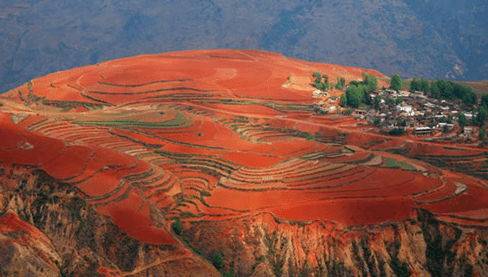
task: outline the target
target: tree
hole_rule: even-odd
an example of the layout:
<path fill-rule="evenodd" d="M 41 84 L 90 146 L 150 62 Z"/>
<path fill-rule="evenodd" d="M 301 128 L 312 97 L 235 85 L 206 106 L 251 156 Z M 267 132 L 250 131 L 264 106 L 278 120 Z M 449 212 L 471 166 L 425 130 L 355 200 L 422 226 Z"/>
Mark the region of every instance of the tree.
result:
<path fill-rule="evenodd" d="M 479 133 L 479 137 L 480 139 L 484 139 L 486 136 L 486 131 L 484 126 L 483 126 L 481 127 L 480 128 Z"/>
<path fill-rule="evenodd" d="M 318 72 L 313 72 L 312 76 L 315 78 L 320 80 L 322 77 L 320 73 Z"/>
<path fill-rule="evenodd" d="M 427 92 L 429 91 L 429 83 L 426 79 L 422 78 L 419 82 L 419 86 L 418 89 L 426 93 Z"/>
<path fill-rule="evenodd" d="M 363 102 L 368 105 L 371 105 L 371 101 L 372 99 L 368 89 L 367 89 L 364 87 L 362 88 L 363 92 Z"/>
<path fill-rule="evenodd" d="M 340 79 L 339 78 L 336 85 L 336 89 L 341 89 L 345 87 L 345 80 L 342 76 Z"/>
<path fill-rule="evenodd" d="M 378 94 L 375 98 L 374 104 L 375 110 L 379 110 L 380 109 L 380 105 L 381 101 L 380 103 L 381 100 L 379 95 Z"/>
<path fill-rule="evenodd" d="M 440 94 L 441 96 L 440 90 L 436 82 L 431 82 L 430 92 L 432 97 L 438 99 L 440 98 Z"/>
<path fill-rule="evenodd" d="M 420 90 L 419 87 L 420 89 L 420 84 L 418 80 L 414 77 L 410 83 L 410 92 L 414 92 Z"/>
<path fill-rule="evenodd" d="M 359 86 L 360 84 L 360 82 L 353 80 L 354 81 L 350 81 L 349 84 L 351 86 Z"/>
<path fill-rule="evenodd" d="M 321 84 L 324 84 L 323 88 L 324 86 L 324 90 L 328 90 L 330 86 L 330 83 L 329 82 L 323 83 Z"/>
<path fill-rule="evenodd" d="M 454 93 L 453 95 L 454 89 L 452 85 L 452 82 L 450 81 L 447 82 L 442 79 L 440 79 L 436 82 L 438 82 L 438 87 L 440 88 L 441 92 L 441 97 L 447 99 L 453 99 L 454 95 Z"/>
<path fill-rule="evenodd" d="M 321 77 L 325 80 L 323 81 L 324 87 L 325 89 L 329 89 L 330 85 L 329 80 L 329 78 L 327 74 L 325 74 Z"/>
<path fill-rule="evenodd" d="M 398 91 L 402 89 L 402 80 L 399 74 L 393 74 L 391 78 L 390 89 L 396 90 Z"/>
<path fill-rule="evenodd" d="M 381 121 L 381 118 L 377 116 L 374 118 L 373 124 L 374 122 L 374 125 L 378 125 Z"/>
<path fill-rule="evenodd" d="M 223 268 L 224 264 L 224 261 L 221 252 L 216 252 L 212 260 L 212 264 L 213 264 L 215 268 L 219 270 Z"/>
<path fill-rule="evenodd" d="M 477 99 L 477 97 L 475 93 L 470 89 L 469 89 L 464 93 L 463 94 L 462 99 L 463 103 L 469 106 L 471 106 L 475 104 Z M 487 104 L 488 106 L 488 103 L 486 103 Z"/>
<path fill-rule="evenodd" d="M 445 133 L 447 133 L 449 131 L 449 127 L 446 125 L 444 125 L 443 128 L 442 132 L 443 131 Z"/>
<path fill-rule="evenodd" d="M 376 89 L 378 84 L 377 78 L 373 75 L 364 74 L 364 82 L 368 89 L 368 91 L 372 91 Z"/>
<path fill-rule="evenodd" d="M 435 81 L 436 85 L 440 91 L 442 94 L 442 92 L 444 89 L 446 84 L 445 80 L 440 78 L 440 80 L 439 78 L 436 82 Z"/>
<path fill-rule="evenodd" d="M 406 122 L 404 118 L 399 117 L 397 120 L 397 124 L 398 126 L 402 126 L 404 127 L 406 126 Z"/>
<path fill-rule="evenodd" d="M 324 91 L 328 89 L 330 85 L 328 79 L 328 75 L 323 75 L 323 76 L 318 72 L 314 72 L 312 75 L 315 79 L 313 86 L 322 91 Z M 324 78 L 325 82 L 322 82 L 322 78 Z"/>
<path fill-rule="evenodd" d="M 178 235 L 180 235 L 182 231 L 183 227 L 179 217 L 177 217 L 175 221 L 176 222 L 173 222 L 171 226 L 174 232 Z"/>
<path fill-rule="evenodd" d="M 343 93 L 340 98 L 340 105 L 342 106 L 346 106 L 348 102 L 346 94 Z"/>
<path fill-rule="evenodd" d="M 320 82 L 317 82 L 315 83 L 315 87 L 319 90 L 323 91 L 327 88 L 325 88 L 325 84 L 324 83 L 319 81 Z"/>
<path fill-rule="evenodd" d="M 481 103 L 483 103 L 488 106 L 488 94 L 483 94 L 481 97 Z"/>
<path fill-rule="evenodd" d="M 404 134 L 405 130 L 404 128 L 395 128 L 389 131 L 390 136 L 391 135 L 394 135 L 395 136 Z"/>
<path fill-rule="evenodd" d="M 459 113 L 458 122 L 461 128 L 461 132 L 464 133 L 464 127 L 467 123 L 467 119 L 465 115 L 463 113 Z"/>
<path fill-rule="evenodd" d="M 485 122 L 485 120 L 488 116 L 488 108 L 485 104 L 481 104 L 483 105 L 480 105 L 478 114 L 477 118 L 477 122 L 479 126 L 483 126 Z"/>
<path fill-rule="evenodd" d="M 363 99 L 364 93 L 362 87 L 352 86 L 346 89 L 346 93 L 347 101 L 348 105 L 355 108 L 359 107 L 359 106 Z"/>
<path fill-rule="evenodd" d="M 473 126 L 477 126 L 477 120 L 476 111 L 473 107 L 471 111 L 472 113 L 472 118 L 471 116 Z"/>
<path fill-rule="evenodd" d="M 329 82 L 329 78 L 327 74 L 325 74 L 321 77 L 324 79 L 324 83 L 328 83 Z"/>

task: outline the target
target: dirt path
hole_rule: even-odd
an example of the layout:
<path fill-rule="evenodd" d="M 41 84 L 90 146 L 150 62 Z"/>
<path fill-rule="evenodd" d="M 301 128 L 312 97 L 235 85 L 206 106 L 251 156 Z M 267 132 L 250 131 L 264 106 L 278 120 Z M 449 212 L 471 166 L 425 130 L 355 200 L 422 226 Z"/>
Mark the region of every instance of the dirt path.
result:
<path fill-rule="evenodd" d="M 191 252 L 189 250 L 182 248 L 185 252 L 184 254 L 178 255 L 174 255 L 170 257 L 163 259 L 159 258 L 155 261 L 151 263 L 141 266 L 138 267 L 132 271 L 128 272 L 123 272 L 122 271 L 121 276 L 126 276 L 135 275 L 145 271 L 151 268 L 167 262 L 179 260 L 183 259 L 188 258 L 191 256 Z"/>

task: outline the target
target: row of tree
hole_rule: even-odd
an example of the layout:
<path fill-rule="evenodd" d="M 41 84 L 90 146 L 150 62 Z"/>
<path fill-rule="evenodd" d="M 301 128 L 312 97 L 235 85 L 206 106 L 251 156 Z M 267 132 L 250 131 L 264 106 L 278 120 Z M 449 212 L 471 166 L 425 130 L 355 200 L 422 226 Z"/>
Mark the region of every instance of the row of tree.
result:
<path fill-rule="evenodd" d="M 471 106 L 476 103 L 477 96 L 475 92 L 470 88 L 454 82 L 450 80 L 446 81 L 442 79 L 438 79 L 437 81 L 431 81 L 430 83 L 425 79 L 421 79 L 413 78 L 410 84 L 410 92 L 418 91 L 429 92 L 431 97 L 439 99 L 441 98 L 446 99 L 452 100 L 457 98 L 462 100 L 465 105 Z"/>
<path fill-rule="evenodd" d="M 318 89 L 322 91 L 325 91 L 329 89 L 329 88 L 333 88 L 334 86 L 333 84 L 329 82 L 329 78 L 327 74 L 321 75 L 321 73 L 319 72 L 314 72 L 312 75 L 315 79 L 313 84 L 312 85 Z M 341 90 L 346 86 L 346 82 L 344 78 L 342 77 L 338 79 L 337 78 L 337 83 L 335 85 L 335 88 Z"/>
<path fill-rule="evenodd" d="M 472 106 L 476 103 L 477 97 L 476 93 L 470 88 L 449 80 L 447 81 L 440 79 L 430 82 L 425 79 L 421 79 L 413 78 L 410 84 L 410 92 L 421 91 L 428 93 L 433 97 L 438 99 L 442 98 L 451 100 L 455 98 L 460 99 L 468 106 Z M 370 92 L 377 88 L 377 80 L 375 76 L 363 73 L 363 81 L 359 82 L 355 81 L 351 81 L 349 86 L 346 90 L 345 94 L 341 94 L 340 102 L 342 106 L 347 105 L 351 107 L 358 108 L 361 103 L 372 105 L 371 101 Z M 486 136 L 485 122 L 488 118 L 488 93 L 481 96 L 481 103 L 478 107 L 478 111 L 472 110 L 472 124 L 480 127 L 479 132 L 480 139 L 484 139 Z M 389 88 L 398 91 L 403 89 L 403 83 L 399 74 L 393 74 L 391 80 Z M 459 113 L 458 122 L 461 128 L 464 133 L 464 128 L 468 123 L 468 119 L 463 113 Z M 399 135 L 404 133 L 404 128 L 396 128 L 389 133 L 392 135 Z M 376 97 L 374 103 L 374 107 L 377 111 L 380 106 L 380 97 Z M 452 116 L 447 117 L 440 120 L 442 122 L 452 123 Z M 388 98 L 385 100 L 387 104 L 396 102 L 393 99 Z M 396 105 L 403 100 L 398 97 Z"/>
<path fill-rule="evenodd" d="M 438 79 L 437 81 L 429 81 L 425 79 L 421 79 L 413 78 L 410 84 L 410 92 L 418 91 L 422 91 L 426 93 L 430 93 L 431 97 L 439 99 L 443 98 L 451 100 L 454 99 L 461 99 L 463 103 L 469 106 L 476 104 L 477 96 L 475 92 L 470 88 L 454 82 L 450 80 L 446 81 L 442 79 Z M 472 118 L 471 118 L 473 125 L 480 127 L 479 134 L 480 139 L 483 139 L 486 135 L 485 122 L 488 117 L 488 95 L 484 94 L 481 98 L 481 103 L 478 107 L 477 114 L 474 108 L 472 111 Z M 464 132 L 464 128 L 468 123 L 468 119 L 463 113 L 459 113 L 458 118 L 458 122 L 461 128 L 461 131 Z M 452 118 L 449 117 L 444 121 L 451 124 Z"/>
<path fill-rule="evenodd" d="M 324 74 L 325 75 L 320 75 L 322 74 L 318 72 L 314 72 L 312 75 L 315 79 L 313 86 L 314 86 L 319 90 L 324 91 L 330 88 L 329 78 L 328 75 Z"/>
<path fill-rule="evenodd" d="M 418 79 L 414 77 L 410 84 L 410 92 L 421 91 L 428 93 L 434 98 L 440 99 L 440 98 L 452 100 L 456 98 L 462 100 L 466 105 L 471 106 L 476 103 L 477 95 L 471 88 L 454 82 L 450 80 L 446 81 L 442 79 L 430 82 L 424 78 Z M 369 75 L 363 72 L 364 79 L 360 82 L 356 81 L 351 81 L 349 85 L 357 87 L 354 94 L 359 95 L 358 88 L 362 88 L 363 92 L 368 91 L 369 92 L 377 88 L 378 83 L 377 78 L 373 75 Z M 316 78 L 313 85 L 318 89 L 324 91 L 334 86 L 329 83 L 329 79 L 328 75 L 322 75 L 318 72 L 314 72 L 312 76 Z M 403 89 L 403 83 L 400 74 L 392 74 L 389 88 L 398 91 Z M 337 89 L 341 89 L 346 86 L 344 77 L 341 77 L 335 86 Z M 482 99 L 488 106 L 488 95 L 483 95 Z M 352 99 L 353 106 L 357 103 L 357 99 Z"/>
<path fill-rule="evenodd" d="M 476 103 L 477 96 L 472 89 L 449 80 L 447 81 L 440 79 L 430 82 L 423 78 L 421 79 L 413 78 L 410 84 L 410 92 L 421 91 L 426 93 L 430 93 L 432 97 L 439 99 L 443 98 L 451 100 L 455 98 L 461 99 L 466 105 L 471 106 Z M 370 75 L 363 72 L 363 81 L 351 81 L 345 93 L 341 95 L 340 102 L 342 106 L 347 105 L 356 108 L 362 103 L 371 105 L 371 98 L 369 93 L 377 88 L 378 84 L 377 78 L 373 75 Z M 488 118 L 488 95 L 484 94 L 481 103 L 478 108 L 478 112 L 476 117 L 473 116 L 473 123 L 478 126 L 484 125 L 485 119 Z M 322 75 L 318 72 L 314 72 L 313 76 L 316 78 L 314 85 L 319 89 L 327 89 L 330 87 L 328 75 Z M 391 80 L 389 88 L 397 91 L 402 89 L 403 83 L 399 74 L 393 74 Z M 336 88 L 341 87 L 345 87 L 345 82 L 344 78 L 339 78 Z M 374 107 L 379 110 L 380 98 L 376 96 Z M 476 113 L 473 109 L 473 115 Z M 387 103 L 389 99 L 386 99 Z"/>
<path fill-rule="evenodd" d="M 468 106 L 473 106 L 476 102 L 477 96 L 472 89 L 449 80 L 447 81 L 440 79 L 430 82 L 423 78 L 421 79 L 413 78 L 410 84 L 410 92 L 421 91 L 428 93 L 433 97 L 438 99 L 442 98 L 451 100 L 455 98 L 460 99 Z M 345 92 L 341 95 L 340 102 L 341 106 L 348 106 L 358 108 L 362 102 L 371 106 L 371 101 L 370 92 L 376 89 L 378 85 L 377 78 L 373 75 L 369 75 L 363 72 L 363 81 L 351 81 Z M 486 131 L 484 126 L 486 118 L 488 120 L 488 94 L 484 94 L 481 99 L 481 103 L 478 107 L 478 113 L 473 108 L 472 124 L 480 127 L 479 132 L 480 139 L 484 139 L 486 135 Z M 328 75 L 322 75 L 318 72 L 314 72 L 312 76 L 316 78 L 313 85 L 318 89 L 323 91 L 335 86 L 330 84 Z M 389 88 L 398 91 L 403 89 L 403 82 L 399 74 L 392 74 Z M 463 113 L 460 113 L 458 119 L 462 132 L 469 121 Z M 344 77 L 337 80 L 336 89 L 341 89 L 346 86 Z M 398 128 L 389 133 L 392 135 L 399 135 L 404 133 L 404 128 Z M 402 99 L 398 97 L 397 101 L 388 98 L 384 101 L 388 104 L 396 102 L 397 104 L 401 103 Z M 374 107 L 377 111 L 380 106 L 380 97 L 376 97 L 374 103 Z M 448 123 L 452 123 L 452 117 L 448 116 L 444 121 Z"/>

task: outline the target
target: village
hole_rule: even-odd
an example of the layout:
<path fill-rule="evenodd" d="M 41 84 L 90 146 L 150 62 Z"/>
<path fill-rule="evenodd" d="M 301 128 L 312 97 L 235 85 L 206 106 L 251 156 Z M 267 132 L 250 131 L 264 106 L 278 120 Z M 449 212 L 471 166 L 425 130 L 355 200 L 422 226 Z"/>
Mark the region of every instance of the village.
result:
<path fill-rule="evenodd" d="M 466 105 L 459 99 L 450 100 L 446 99 L 437 99 L 429 97 L 426 93 L 419 91 L 411 92 L 403 90 L 398 91 L 384 88 L 374 90 L 370 92 L 371 102 L 374 103 L 376 98 L 379 97 L 379 106 L 376 110 L 373 103 L 371 106 L 363 105 L 358 108 L 345 107 L 341 107 L 340 102 L 340 98 L 336 93 L 317 90 L 312 93 L 312 98 L 319 98 L 323 100 L 315 104 L 315 110 L 321 114 L 337 114 L 350 115 L 359 120 L 365 120 L 369 126 L 375 126 L 374 131 L 379 133 L 388 134 L 398 134 L 393 131 L 402 130 L 400 134 L 404 134 L 414 137 L 420 137 L 424 141 L 431 141 L 459 143 L 469 143 L 478 141 L 478 133 L 472 123 L 473 114 L 472 109 Z M 467 124 L 461 128 L 458 115 L 462 113 L 465 115 L 467 120 Z"/>

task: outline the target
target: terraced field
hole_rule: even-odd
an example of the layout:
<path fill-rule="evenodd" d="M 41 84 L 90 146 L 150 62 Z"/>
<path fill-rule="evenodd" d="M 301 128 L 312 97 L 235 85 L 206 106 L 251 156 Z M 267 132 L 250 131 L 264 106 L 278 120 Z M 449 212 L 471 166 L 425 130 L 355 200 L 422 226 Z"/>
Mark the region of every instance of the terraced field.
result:
<path fill-rule="evenodd" d="M 360 78 L 362 71 L 358 69 L 305 62 L 266 52 L 221 50 L 184 52 L 134 57 L 56 73 L 37 79 L 2 96 L 0 111 L 0 161 L 5 166 L 19 165 L 32 170 L 42 170 L 60 182 L 77 188 L 100 213 L 110 216 L 123 231 L 143 242 L 160 245 L 174 245 L 177 239 L 169 226 L 178 217 L 183 222 L 220 221 L 266 213 L 271 215 L 279 222 L 302 222 L 325 221 L 345 228 L 398 221 L 410 218 L 419 209 L 426 209 L 444 221 L 464 225 L 487 226 L 488 188 L 487 177 L 488 151 L 460 146 L 450 149 L 440 144 L 415 141 L 407 137 L 386 137 L 347 127 L 359 122 L 339 115 L 316 115 L 312 110 L 311 88 L 307 83 L 284 87 L 287 76 L 311 76 L 314 70 L 329 74 L 331 79 L 344 76 L 347 81 Z M 164 218 L 165 224 L 154 224 L 154 218 Z"/>

